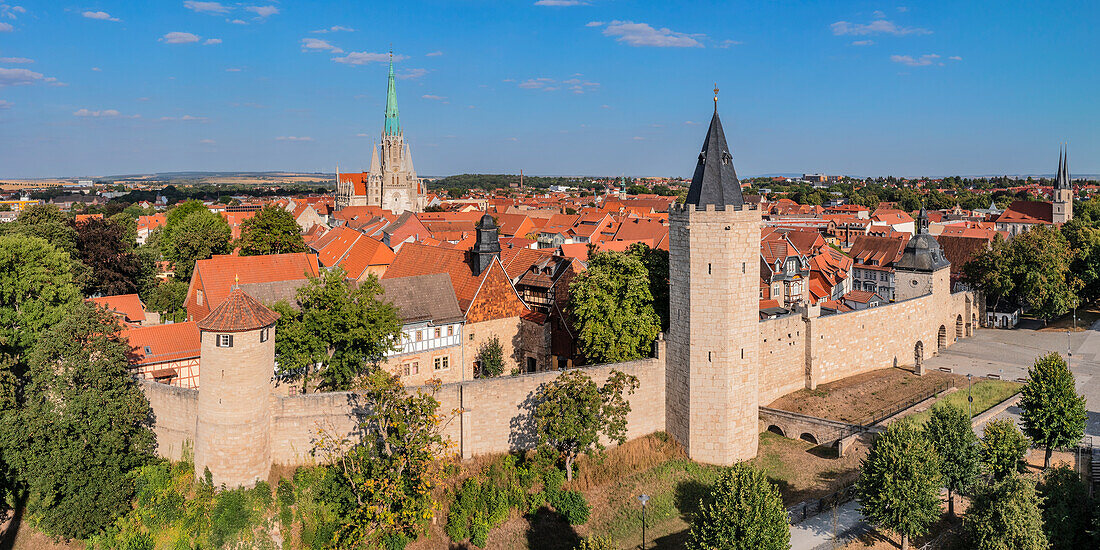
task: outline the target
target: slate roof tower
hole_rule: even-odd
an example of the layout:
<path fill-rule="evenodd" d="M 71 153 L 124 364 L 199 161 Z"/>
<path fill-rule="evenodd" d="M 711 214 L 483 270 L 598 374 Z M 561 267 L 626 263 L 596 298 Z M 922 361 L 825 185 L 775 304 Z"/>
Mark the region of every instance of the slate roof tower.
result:
<path fill-rule="evenodd" d="M 1068 172 L 1068 152 L 1063 148 L 1060 153 L 1058 170 L 1055 179 L 1052 192 L 1052 220 L 1054 224 L 1062 224 L 1073 219 L 1073 193 L 1072 184 Z"/>
<path fill-rule="evenodd" d="M 744 202 L 717 108 L 717 86 L 714 111 L 684 205 L 674 204 L 670 207 L 670 328 L 667 346 L 666 385 L 666 430 L 685 447 L 691 459 L 707 463 L 728 465 L 756 456 L 758 443 L 759 373 L 759 283 L 760 213 Z"/>

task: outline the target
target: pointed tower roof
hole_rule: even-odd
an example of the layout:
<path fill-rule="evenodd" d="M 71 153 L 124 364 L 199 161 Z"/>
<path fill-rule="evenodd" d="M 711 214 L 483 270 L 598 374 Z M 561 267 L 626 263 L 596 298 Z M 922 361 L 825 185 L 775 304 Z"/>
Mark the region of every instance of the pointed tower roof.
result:
<path fill-rule="evenodd" d="M 377 175 L 381 173 L 381 169 L 380 164 L 377 145 L 372 145 L 372 158 L 369 171 L 372 175 Z"/>
<path fill-rule="evenodd" d="M 733 164 L 733 159 L 728 147 L 717 109 L 717 94 L 718 90 L 717 85 L 714 90 L 714 111 L 706 137 L 703 144 L 685 203 L 698 206 L 713 205 L 723 206 L 730 205 L 741 208 L 744 203 L 740 185 Z"/>
<path fill-rule="evenodd" d="M 1054 184 L 1054 189 L 1067 189 L 1071 188 L 1068 172 L 1068 152 L 1063 148 L 1060 154 L 1058 170 Z"/>
<path fill-rule="evenodd" d="M 235 285 L 228 297 L 208 315 L 197 323 L 199 329 L 206 332 L 241 332 L 259 329 L 273 325 L 280 315 L 268 308 Z"/>
<path fill-rule="evenodd" d="M 415 173 L 411 156 L 411 150 L 408 144 L 406 142 L 403 159 L 405 165 L 404 168 L 408 173 Z"/>
<path fill-rule="evenodd" d="M 396 95 L 396 86 L 392 50 L 390 56 L 387 97 L 385 114 L 384 135 L 400 135 L 401 133 Z"/>

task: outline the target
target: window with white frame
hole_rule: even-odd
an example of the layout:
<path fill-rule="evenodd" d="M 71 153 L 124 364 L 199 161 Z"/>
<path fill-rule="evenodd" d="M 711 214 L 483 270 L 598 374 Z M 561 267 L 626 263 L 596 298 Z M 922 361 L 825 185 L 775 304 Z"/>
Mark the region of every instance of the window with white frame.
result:
<path fill-rule="evenodd" d="M 270 328 L 268 327 L 260 330 L 260 343 L 268 341 Z"/>
<path fill-rule="evenodd" d="M 216 334 L 216 347 L 228 348 L 233 347 L 233 335 L 229 334 Z"/>

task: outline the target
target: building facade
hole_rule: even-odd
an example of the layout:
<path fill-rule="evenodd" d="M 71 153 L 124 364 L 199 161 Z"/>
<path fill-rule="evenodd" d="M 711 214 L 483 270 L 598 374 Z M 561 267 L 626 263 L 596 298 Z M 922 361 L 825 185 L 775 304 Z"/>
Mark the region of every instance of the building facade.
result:
<path fill-rule="evenodd" d="M 408 211 L 423 212 L 425 199 L 423 183 L 416 175 L 409 146 L 404 139 L 399 117 L 396 95 L 395 73 L 391 54 L 384 125 L 380 144 L 372 147 L 372 156 L 369 172 L 341 174 L 337 168 L 337 189 L 336 206 L 337 210 L 350 206 L 378 206 L 398 214 Z"/>

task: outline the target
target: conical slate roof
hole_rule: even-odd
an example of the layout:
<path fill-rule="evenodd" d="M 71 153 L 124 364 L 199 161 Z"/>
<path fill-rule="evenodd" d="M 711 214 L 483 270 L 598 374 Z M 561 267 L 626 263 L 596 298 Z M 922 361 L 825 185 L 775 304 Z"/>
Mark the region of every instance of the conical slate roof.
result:
<path fill-rule="evenodd" d="M 740 185 L 733 164 L 733 159 L 728 147 L 717 109 L 717 98 L 715 98 L 715 109 L 697 164 L 685 203 L 698 206 L 713 205 L 742 207 L 744 203 Z"/>
<path fill-rule="evenodd" d="M 238 287 L 234 287 L 227 298 L 207 316 L 197 323 L 198 329 L 208 332 L 241 332 L 259 329 L 273 325 L 280 315 L 268 308 L 247 294 Z"/>
<path fill-rule="evenodd" d="M 938 241 L 928 231 L 928 222 L 925 210 L 922 205 L 916 224 L 916 233 L 908 242 L 901 257 L 894 265 L 895 269 L 904 271 L 933 272 L 951 266 Z"/>

